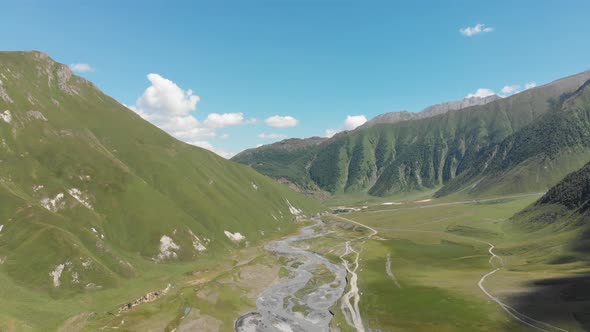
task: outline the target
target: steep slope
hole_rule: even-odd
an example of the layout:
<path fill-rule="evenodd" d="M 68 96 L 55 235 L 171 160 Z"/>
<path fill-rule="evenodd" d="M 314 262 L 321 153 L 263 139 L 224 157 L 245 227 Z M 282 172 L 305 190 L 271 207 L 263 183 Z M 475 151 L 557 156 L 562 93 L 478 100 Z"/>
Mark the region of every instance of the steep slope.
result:
<path fill-rule="evenodd" d="M 538 200 L 535 203 L 516 215 L 514 219 L 521 223 L 527 224 L 534 227 L 549 225 L 564 227 L 564 224 L 588 226 L 588 221 L 590 221 L 590 163 L 588 163 L 580 169 L 571 173 L 564 178 L 557 184 L 551 188 Z"/>
<path fill-rule="evenodd" d="M 524 230 L 529 233 L 543 234 L 543 232 L 557 233 L 561 232 L 570 233 L 574 236 L 568 243 L 563 243 L 579 261 L 589 261 L 587 254 L 590 250 L 590 161 L 580 169 L 569 174 L 551 188 L 540 198 L 536 202 L 512 217 L 511 223 L 519 230 Z"/>
<path fill-rule="evenodd" d="M 292 228 L 295 214 L 316 212 L 320 206 L 246 166 L 227 161 L 208 151 L 177 141 L 100 91 L 91 83 L 72 74 L 68 67 L 57 63 L 40 52 L 1 52 L 0 60 L 0 274 L 25 287 L 61 296 L 85 290 L 114 287 L 123 279 L 142 275 L 142 266 L 197 259 L 202 255 L 218 255 L 232 247 L 247 245 L 280 230 Z"/>
<path fill-rule="evenodd" d="M 473 167 L 492 149 L 511 136 L 535 122 L 541 120 L 547 112 L 561 107 L 561 99 L 577 90 L 590 78 L 590 70 L 505 98 L 428 118 L 388 124 L 379 124 L 338 135 L 316 147 L 314 151 L 308 151 L 306 157 L 311 161 L 306 173 L 302 170 L 297 174 L 302 174 L 298 181 L 311 181 L 322 189 L 333 193 L 366 191 L 373 195 L 386 195 L 402 192 L 442 186 Z M 574 153 L 560 161 L 559 165 L 552 169 L 551 177 L 539 182 L 539 188 L 553 184 L 569 172 L 580 167 L 586 160 L 585 149 L 577 160 Z M 527 189 L 516 185 L 501 191 L 512 192 Z M 446 194 L 466 188 L 461 185 L 454 185 Z M 540 167 L 538 162 L 529 158 L 532 167 Z M 252 158 L 249 163 L 255 163 L 256 159 Z"/>
<path fill-rule="evenodd" d="M 327 138 L 317 137 L 302 139 L 288 139 L 275 143 L 243 151 L 232 158 L 232 160 L 250 166 L 261 173 L 271 177 L 277 179 L 281 182 L 294 185 L 294 187 L 308 191 L 318 190 L 318 187 L 312 182 L 307 174 L 307 170 L 312 159 L 321 144 L 328 140 Z"/>
<path fill-rule="evenodd" d="M 584 213 L 590 211 L 590 162 L 580 169 L 570 174 L 553 187 L 543 196 L 536 202 L 535 206 L 540 206 L 552 204 L 558 204 L 570 210 L 576 211 L 580 213 Z"/>
<path fill-rule="evenodd" d="M 368 128 L 380 124 L 388 123 L 392 124 L 397 122 L 427 118 L 453 111 L 462 109 L 473 106 L 484 105 L 490 102 L 495 101 L 502 98 L 496 95 L 492 95 L 487 97 L 471 97 L 460 100 L 447 102 L 430 106 L 419 112 L 409 112 L 405 111 L 399 112 L 392 112 L 381 114 L 370 120 L 358 128 Z"/>
<path fill-rule="evenodd" d="M 393 124 L 385 124 L 357 131 L 342 137 L 326 146 L 318 154 L 310 168 L 310 176 L 321 187 L 333 192 L 366 190 L 375 195 L 384 195 L 411 190 L 436 187 L 444 184 L 470 168 L 477 159 L 480 153 L 490 146 L 497 144 L 541 117 L 551 108 L 550 99 L 575 90 L 590 77 L 590 71 L 577 75 L 500 100 L 480 106 L 476 106 L 430 118 Z"/>
<path fill-rule="evenodd" d="M 506 138 L 502 142 L 487 147 L 469 169 L 450 182 L 435 195 L 441 196 L 461 190 L 474 194 L 485 192 L 492 192 L 498 194 L 503 194 L 518 191 L 537 191 L 544 190 L 551 185 L 556 183 L 566 174 L 584 165 L 590 158 L 590 80 L 573 93 L 562 95 L 560 99 L 552 100 L 550 111 L 543 115 L 536 121 Z"/>

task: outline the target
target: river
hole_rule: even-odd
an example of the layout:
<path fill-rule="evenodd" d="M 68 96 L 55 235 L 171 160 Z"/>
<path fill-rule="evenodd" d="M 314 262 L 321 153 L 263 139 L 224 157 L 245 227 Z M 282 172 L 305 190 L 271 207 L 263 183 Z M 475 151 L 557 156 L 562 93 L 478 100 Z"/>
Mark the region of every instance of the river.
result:
<path fill-rule="evenodd" d="M 328 332 L 332 315 L 330 310 L 343 295 L 346 285 L 347 270 L 341 265 L 332 263 L 325 257 L 296 245 L 296 242 L 325 235 L 326 231 L 321 220 L 313 218 L 315 224 L 306 227 L 298 234 L 267 244 L 265 248 L 271 252 L 291 258 L 289 264 L 285 266 L 290 272 L 289 277 L 283 278 L 277 283 L 266 289 L 257 299 L 257 310 L 243 315 L 236 321 L 235 328 L 236 332 L 298 332 L 309 331 Z M 301 298 L 296 297 L 297 291 L 303 288 L 311 278 L 318 265 L 322 265 L 334 274 L 334 279 L 328 283 L 315 285 L 317 286 Z"/>

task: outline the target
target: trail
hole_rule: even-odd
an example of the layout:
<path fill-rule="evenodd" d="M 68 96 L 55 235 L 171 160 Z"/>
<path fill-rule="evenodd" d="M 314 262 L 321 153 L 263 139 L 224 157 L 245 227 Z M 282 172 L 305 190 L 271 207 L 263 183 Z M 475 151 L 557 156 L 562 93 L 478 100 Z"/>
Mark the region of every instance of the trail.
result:
<path fill-rule="evenodd" d="M 545 194 L 545 192 L 540 192 L 536 193 L 533 193 L 517 195 L 503 196 L 493 198 L 474 200 L 470 200 L 453 202 L 430 204 L 424 205 L 405 208 L 398 208 L 375 210 L 364 211 L 363 213 L 373 213 L 394 212 L 398 211 L 420 209 L 447 206 L 465 204 L 474 204 L 484 202 L 496 201 L 497 200 L 515 198 L 535 196 L 539 196 Z"/>
<path fill-rule="evenodd" d="M 388 275 L 390 277 L 397 287 L 401 289 L 401 286 L 398 281 L 391 269 L 391 255 L 389 254 L 387 255 L 386 268 L 386 272 Z"/>
<path fill-rule="evenodd" d="M 500 306 L 504 311 L 517 321 L 538 331 L 551 332 L 569 332 L 566 330 L 558 327 L 535 319 L 520 312 L 514 308 L 495 297 L 485 288 L 484 283 L 486 279 L 502 269 L 504 265 L 503 258 L 495 254 L 494 250 L 495 246 L 491 243 L 471 238 L 470 240 L 489 245 L 488 251 L 490 255 L 489 263 L 494 269 L 481 277 L 477 285 L 485 295 Z M 534 193 L 532 194 L 516 195 L 480 200 L 465 201 L 444 203 L 434 204 L 409 208 L 369 211 L 363 213 L 393 212 L 399 210 L 408 210 L 433 207 L 461 204 L 469 204 L 509 198 L 533 196 L 539 195 L 543 193 Z M 463 236 L 456 235 L 438 231 L 403 229 L 380 228 L 380 229 L 400 231 L 410 232 L 439 233 L 448 235 L 452 235 L 463 238 Z M 369 237 L 376 235 L 379 232 L 374 228 L 352 220 L 339 216 L 335 217 L 345 220 L 363 227 L 372 231 L 372 233 Z M 390 276 L 399 288 L 399 284 L 396 281 L 395 277 L 392 272 Z M 494 261 L 499 261 L 498 267 L 494 266 Z M 388 260 L 390 265 L 390 256 Z"/>
<path fill-rule="evenodd" d="M 343 265 L 350 275 L 350 289 L 342 298 L 341 309 L 348 324 L 356 329 L 357 332 L 365 332 L 365 328 L 363 324 L 359 307 L 360 297 L 358 286 L 358 275 L 356 272 L 359 266 L 359 259 L 360 253 L 351 246 L 352 239 L 345 242 L 345 252 L 340 257 Z M 361 223 L 336 215 L 332 215 L 333 217 L 338 218 L 365 228 L 372 232 L 370 235 L 358 237 L 355 241 L 362 239 L 368 239 L 378 234 L 378 231 L 371 227 Z M 344 257 L 353 252 L 355 255 L 354 263 L 352 269 L 349 263 Z"/>
<path fill-rule="evenodd" d="M 356 271 L 359 265 L 359 253 L 350 246 L 350 241 L 346 241 L 345 248 L 346 246 L 345 252 L 340 257 L 346 270 L 351 276 L 349 284 L 350 285 L 350 289 L 342 298 L 341 310 L 345 313 L 345 317 L 348 323 L 352 326 L 359 332 L 364 332 L 365 330 L 362 321 L 359 308 L 360 296 L 357 282 L 358 278 Z M 351 269 L 348 262 L 344 257 L 350 253 L 355 253 L 356 255 L 354 263 L 354 268 Z M 348 309 L 350 315 L 347 315 L 345 309 Z M 353 303 L 351 303 L 351 298 L 353 299 Z"/>
<path fill-rule="evenodd" d="M 491 243 L 485 242 L 489 247 L 490 258 L 489 263 L 495 269 L 483 275 L 479 281 L 478 286 L 486 296 L 496 303 L 506 312 L 512 317 L 518 321 L 530 327 L 540 331 L 549 332 L 559 331 L 564 332 L 568 332 L 566 330 L 532 318 L 518 311 L 512 307 L 506 304 L 496 297 L 491 294 L 483 285 L 486 279 L 487 278 L 502 269 L 504 263 L 502 258 L 494 253 L 495 246 Z M 494 267 L 494 259 L 499 260 L 500 262 L 500 267 Z"/>

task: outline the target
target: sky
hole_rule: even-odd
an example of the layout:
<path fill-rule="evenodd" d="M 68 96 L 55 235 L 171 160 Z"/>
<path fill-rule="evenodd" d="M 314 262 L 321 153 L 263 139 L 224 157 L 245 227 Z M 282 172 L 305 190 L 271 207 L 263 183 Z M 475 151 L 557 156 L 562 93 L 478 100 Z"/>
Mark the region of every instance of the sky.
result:
<path fill-rule="evenodd" d="M 91 80 L 106 93 L 180 140 L 212 150 L 227 158 L 245 149 L 291 137 L 328 136 L 342 130 L 350 130 L 381 113 L 404 110 L 417 111 L 435 103 L 494 93 L 505 96 L 569 75 L 590 69 L 590 27 L 587 23 L 590 1 L 546 1 L 542 0 L 496 1 L 353 1 L 320 0 L 100 1 L 60 1 L 2 0 L 0 15 L 0 48 L 4 50 L 39 50 L 68 65 L 78 74 Z"/>

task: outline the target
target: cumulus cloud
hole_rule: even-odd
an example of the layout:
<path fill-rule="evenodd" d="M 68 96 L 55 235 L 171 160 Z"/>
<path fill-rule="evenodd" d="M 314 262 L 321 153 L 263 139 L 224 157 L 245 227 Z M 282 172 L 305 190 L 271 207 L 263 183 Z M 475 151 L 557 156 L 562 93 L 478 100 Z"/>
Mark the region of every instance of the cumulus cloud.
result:
<path fill-rule="evenodd" d="M 258 138 L 265 139 L 285 139 L 287 136 L 283 134 L 273 133 L 268 134 L 264 133 L 260 133 L 262 134 L 257 134 Z"/>
<path fill-rule="evenodd" d="M 487 25 L 479 23 L 481 24 L 476 24 L 475 26 L 469 27 L 470 26 L 463 28 L 459 29 L 459 32 L 463 35 L 469 37 L 471 37 L 479 34 L 484 33 L 492 32 L 495 29 L 491 27 L 487 27 L 485 26 Z"/>
<path fill-rule="evenodd" d="M 533 88 L 537 86 L 536 82 L 528 82 L 523 85 L 522 86 L 517 84 L 504 86 L 501 91 L 503 95 L 500 96 L 505 97 L 514 94 Z"/>
<path fill-rule="evenodd" d="M 244 123 L 244 117 L 243 113 L 226 113 L 222 114 L 214 113 L 210 113 L 207 117 L 204 122 L 205 125 L 212 128 L 219 128 L 231 126 L 239 125 Z"/>
<path fill-rule="evenodd" d="M 93 67 L 86 63 L 74 63 L 76 64 L 72 64 L 69 66 L 72 71 L 80 73 L 93 72 L 94 70 L 94 68 Z"/>
<path fill-rule="evenodd" d="M 332 129 L 326 129 L 324 135 L 326 137 L 331 137 L 335 135 L 336 134 L 342 130 Z"/>
<path fill-rule="evenodd" d="M 214 129 L 243 123 L 244 119 L 243 113 L 209 114 L 202 123 L 192 114 L 196 110 L 200 97 L 194 94 L 192 90 L 185 90 L 172 81 L 154 73 L 146 75 L 151 84 L 137 100 L 135 104 L 127 107 L 137 113 L 143 118 L 181 141 L 210 150 L 226 158 L 232 157 L 233 153 L 227 152 L 212 145 L 207 139 L 218 137 Z M 220 138 L 228 138 L 227 133 Z"/>
<path fill-rule="evenodd" d="M 157 74 L 151 73 L 146 76 L 152 85 L 146 89 L 143 95 L 136 102 L 138 108 L 149 113 L 163 113 L 178 116 L 186 115 L 196 109 L 196 105 L 200 101 L 200 97 L 193 94 L 193 90 L 183 90 L 175 83 Z"/>
<path fill-rule="evenodd" d="M 366 116 L 362 115 L 347 115 L 346 119 L 345 119 L 343 124 L 341 125 L 339 129 L 326 129 L 325 132 L 325 136 L 327 137 L 331 137 L 335 135 L 335 134 L 344 130 L 353 130 L 357 128 L 359 126 L 367 122 L 367 120 Z"/>
<path fill-rule="evenodd" d="M 496 94 L 493 90 L 486 88 L 478 88 L 475 93 L 470 93 L 465 97 L 468 98 L 477 97 L 482 98 L 494 95 Z"/>
<path fill-rule="evenodd" d="M 231 152 L 227 152 L 222 149 L 217 148 L 207 141 L 192 141 L 194 142 L 190 142 L 190 144 L 206 149 L 215 153 L 224 158 L 228 159 L 234 156 L 236 154 Z"/>
<path fill-rule="evenodd" d="M 363 124 L 367 122 L 367 118 L 363 115 L 358 115 L 354 116 L 348 115 L 345 120 L 343 128 L 346 130 L 352 130 Z"/>
<path fill-rule="evenodd" d="M 501 90 L 502 93 L 507 94 L 512 94 L 520 91 L 520 85 L 505 85 Z"/>
<path fill-rule="evenodd" d="M 291 116 L 282 116 L 276 115 L 270 117 L 265 120 L 265 123 L 269 126 L 277 128 L 293 127 L 298 125 L 299 121 L 295 118 Z"/>

